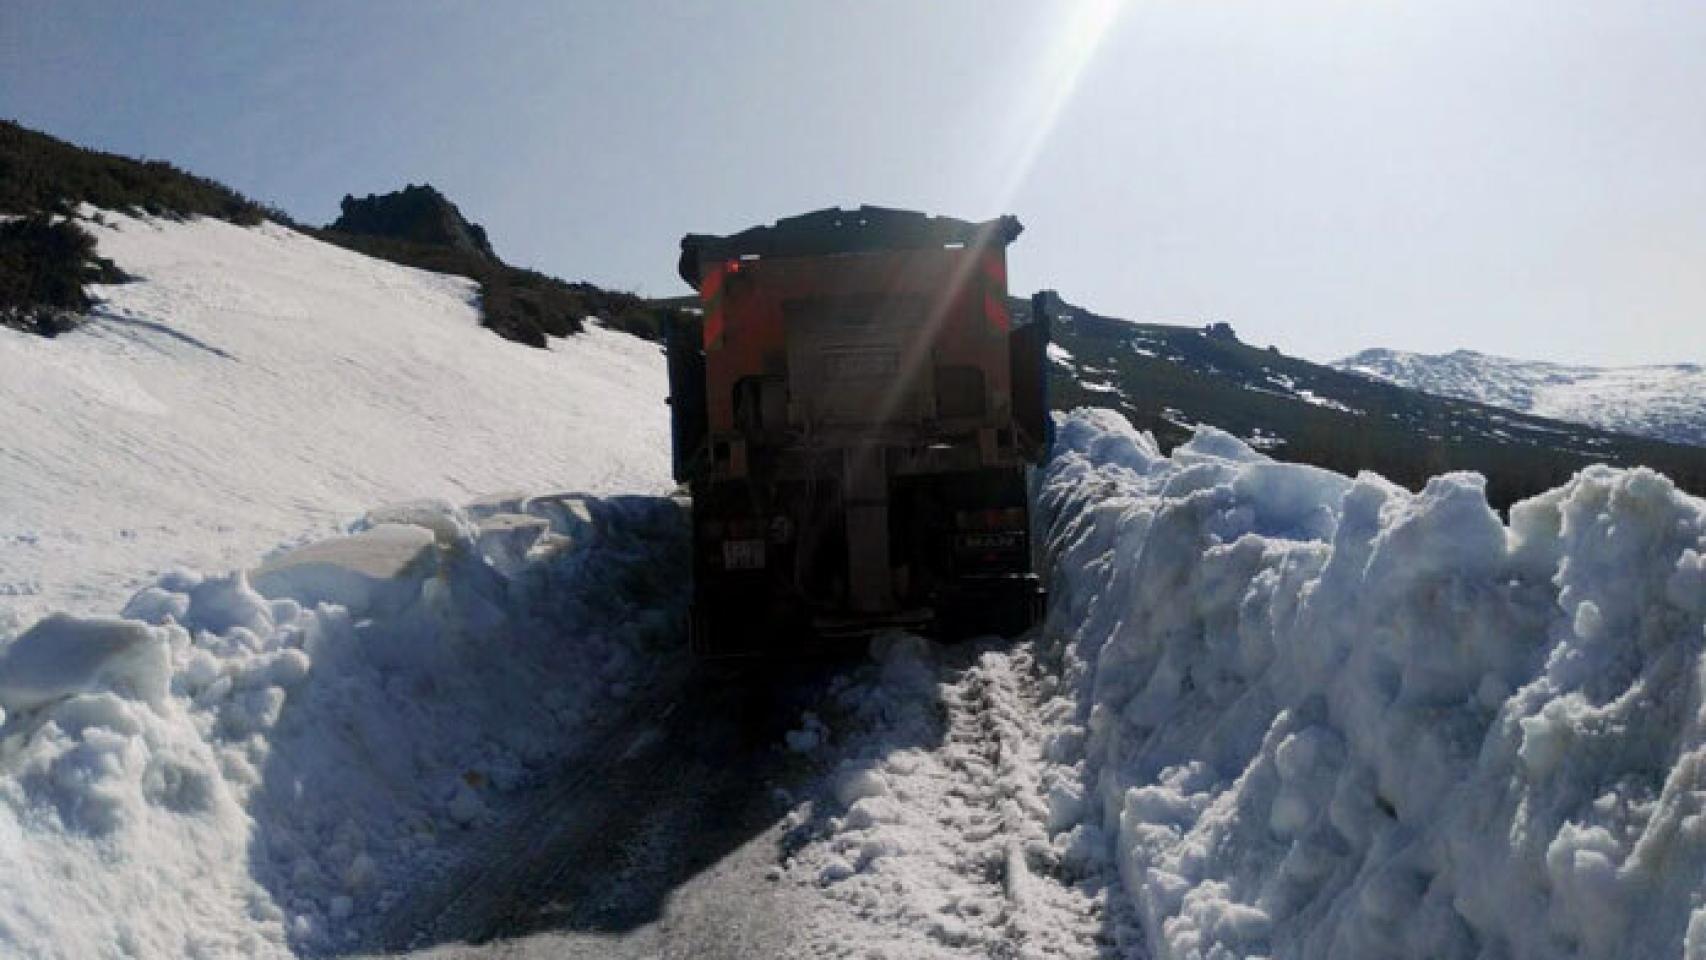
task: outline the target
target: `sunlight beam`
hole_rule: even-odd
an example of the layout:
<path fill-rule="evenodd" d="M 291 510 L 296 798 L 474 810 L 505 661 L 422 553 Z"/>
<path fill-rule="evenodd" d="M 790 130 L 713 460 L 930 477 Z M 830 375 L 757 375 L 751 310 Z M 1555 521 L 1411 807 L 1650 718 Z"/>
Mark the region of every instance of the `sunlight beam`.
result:
<path fill-rule="evenodd" d="M 1070 4 L 1063 21 L 1052 35 L 1026 88 L 1027 93 L 1015 115 L 1018 124 L 1015 129 L 1016 146 L 1004 165 L 1005 171 L 1001 176 L 996 208 L 1004 211 L 1025 183 L 1065 109 L 1071 102 L 1082 77 L 1123 11 L 1125 0 L 1084 0 Z"/>

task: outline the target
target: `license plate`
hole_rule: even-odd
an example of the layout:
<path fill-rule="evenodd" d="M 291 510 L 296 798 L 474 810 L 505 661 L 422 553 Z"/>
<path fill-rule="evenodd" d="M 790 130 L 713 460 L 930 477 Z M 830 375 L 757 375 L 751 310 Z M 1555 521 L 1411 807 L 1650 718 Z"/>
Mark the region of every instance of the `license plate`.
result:
<path fill-rule="evenodd" d="M 723 545 L 724 568 L 730 570 L 741 570 L 762 569 L 765 564 L 765 545 L 763 540 L 751 539 L 725 541 Z"/>
<path fill-rule="evenodd" d="M 866 379 L 893 376 L 898 370 L 897 356 L 891 352 L 871 352 L 835 352 L 828 356 L 829 375 L 834 379 Z"/>
<path fill-rule="evenodd" d="M 1025 533 L 1016 531 L 960 534 L 959 543 L 962 550 L 973 551 L 1004 550 L 1021 548 L 1024 544 Z"/>

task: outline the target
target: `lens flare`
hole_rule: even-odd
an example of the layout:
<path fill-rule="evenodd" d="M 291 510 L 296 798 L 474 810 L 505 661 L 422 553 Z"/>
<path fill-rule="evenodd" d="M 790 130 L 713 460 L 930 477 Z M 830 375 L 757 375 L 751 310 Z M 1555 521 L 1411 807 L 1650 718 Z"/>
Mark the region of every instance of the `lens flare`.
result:
<path fill-rule="evenodd" d="M 1002 164 L 995 209 L 1003 213 L 1022 187 L 1063 112 L 1070 103 L 1080 80 L 1122 12 L 1125 0 L 1074 0 L 1048 39 L 1013 111 L 1014 138 Z M 959 301 L 975 270 L 976 259 L 967 256 L 956 268 L 943 294 L 929 314 L 923 330 L 900 361 L 897 375 L 881 401 L 876 423 L 888 422 L 902 402 L 906 385 L 914 383 L 945 320 L 947 308 Z"/>
<path fill-rule="evenodd" d="M 1017 124 L 1015 147 L 1006 163 L 999 194 L 1000 207 L 1003 211 L 1023 185 L 1064 111 L 1071 101 L 1082 77 L 1117 21 L 1125 5 L 1124 0 L 1083 0 L 1068 5 L 1063 21 L 1052 31 L 1013 115 Z"/>

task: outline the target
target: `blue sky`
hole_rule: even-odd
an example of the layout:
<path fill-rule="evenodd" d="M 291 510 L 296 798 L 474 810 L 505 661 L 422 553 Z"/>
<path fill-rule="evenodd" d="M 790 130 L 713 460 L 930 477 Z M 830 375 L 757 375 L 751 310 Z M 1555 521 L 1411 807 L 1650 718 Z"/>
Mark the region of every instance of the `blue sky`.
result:
<path fill-rule="evenodd" d="M 1099 311 L 1156 322 L 1231 321 L 1246 340 L 1321 359 L 1376 345 L 1435 351 L 1465 347 L 1525 357 L 1599 363 L 1706 361 L 1706 3 L 1305 0 L 807 2 L 649 3 L 441 2 L 128 4 L 0 0 L 0 114 L 88 146 L 175 161 L 316 224 L 335 217 L 338 198 L 431 181 L 488 229 L 501 256 L 554 274 L 661 295 L 685 292 L 672 272 L 681 233 L 730 231 L 821 206 L 878 203 L 978 219 L 1013 212 L 1028 226 L 1011 255 L 1016 289 L 1050 286 Z"/>

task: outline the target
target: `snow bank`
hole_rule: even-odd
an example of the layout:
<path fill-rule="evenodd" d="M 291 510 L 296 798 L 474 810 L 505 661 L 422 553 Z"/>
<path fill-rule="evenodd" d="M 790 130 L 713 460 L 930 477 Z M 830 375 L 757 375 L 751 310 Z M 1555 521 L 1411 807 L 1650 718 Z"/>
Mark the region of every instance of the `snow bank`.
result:
<path fill-rule="evenodd" d="M 333 535 L 373 504 L 419 497 L 462 503 L 498 490 L 577 489 L 597 494 L 662 492 L 670 489 L 665 374 L 658 345 L 595 326 L 540 351 L 506 341 L 480 327 L 472 282 L 377 261 L 272 224 L 247 229 L 216 220 L 169 221 L 105 214 L 84 224 L 105 256 L 139 281 L 98 288 L 104 303 L 83 327 L 51 340 L 0 327 L 0 407 L 7 417 L 0 447 L 0 637 L 19 632 L 45 613 L 113 614 L 131 593 L 175 567 L 230 570 L 283 543 Z"/>
<path fill-rule="evenodd" d="M 1306 467 L 1271 463 L 1228 436 L 1206 428 L 1169 459 L 1115 414 L 1081 411 L 1065 418 L 1041 494 L 1056 597 L 1048 625 L 1065 668 L 1056 751 L 1079 762 L 1087 803 L 1065 798 L 1055 822 L 1064 835 L 1112 853 L 1157 957 L 1706 957 L 1706 659 L 1706 506 L 1648 470 L 1587 469 L 1566 486 L 1515 507 L 1508 526 L 1487 506 L 1478 476 L 1449 474 L 1414 495 L 1369 474 L 1352 480 Z"/>
<path fill-rule="evenodd" d="M 494 501 L 463 511 L 425 502 L 373 513 L 358 534 L 272 559 L 255 574 L 212 578 L 176 573 L 136 595 L 119 621 L 50 615 L 0 649 L 0 955 L 74 958 L 268 957 L 347 948 L 410 887 L 448 865 L 488 817 L 488 803 L 561 761 L 602 708 L 646 678 L 649 653 L 677 636 L 686 574 L 682 507 L 671 499 L 564 496 Z"/>

